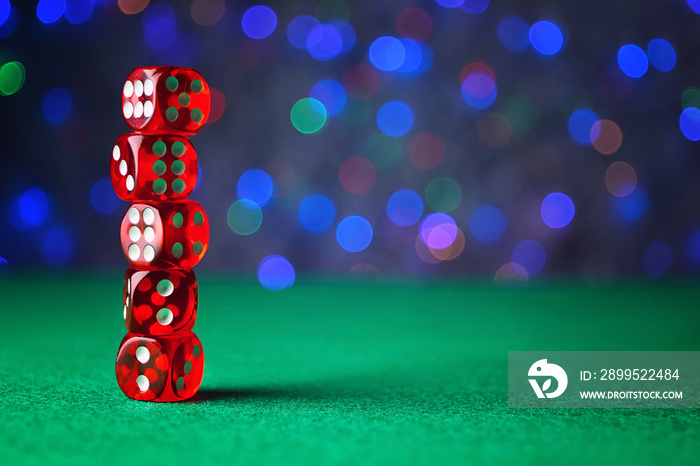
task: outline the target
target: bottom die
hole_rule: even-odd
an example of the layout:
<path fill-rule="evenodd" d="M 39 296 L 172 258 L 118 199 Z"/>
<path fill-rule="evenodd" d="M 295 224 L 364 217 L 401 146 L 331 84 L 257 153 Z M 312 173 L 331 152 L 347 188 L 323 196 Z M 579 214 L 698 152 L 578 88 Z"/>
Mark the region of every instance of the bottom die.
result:
<path fill-rule="evenodd" d="M 138 400 L 163 402 L 184 400 L 195 395 L 201 384 L 204 368 L 204 356 L 200 341 L 193 332 L 185 332 L 169 336 L 152 337 L 130 333 L 125 336 L 119 348 L 116 363 L 116 374 L 118 383 L 121 389 L 127 396 Z"/>

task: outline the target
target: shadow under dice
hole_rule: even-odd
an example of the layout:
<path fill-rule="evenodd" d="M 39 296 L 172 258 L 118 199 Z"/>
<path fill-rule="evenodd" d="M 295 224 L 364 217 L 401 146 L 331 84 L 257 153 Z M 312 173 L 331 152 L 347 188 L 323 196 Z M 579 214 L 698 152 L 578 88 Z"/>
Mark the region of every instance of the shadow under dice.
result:
<path fill-rule="evenodd" d="M 119 137 L 113 149 L 110 170 L 112 185 L 119 198 L 129 201 L 140 200 L 158 200 L 162 201 L 184 199 L 189 196 L 196 186 L 198 169 L 196 151 L 187 137 L 167 134 L 142 135 L 138 134 L 126 134 Z"/>
<path fill-rule="evenodd" d="M 143 268 L 160 269 L 172 267 L 191 268 L 199 262 L 206 252 L 209 240 L 209 225 L 207 217 L 201 206 L 196 201 L 187 200 L 183 201 L 133 203 L 121 221 L 120 238 L 124 254 L 132 265 Z"/>
<path fill-rule="evenodd" d="M 129 267 L 126 273 L 124 283 L 124 319 L 128 331 L 136 334 L 168 335 L 180 330 L 190 330 L 195 324 L 198 296 L 196 279 L 193 271 L 188 269 L 173 269 L 148 271 Z"/>
<path fill-rule="evenodd" d="M 210 90 L 208 85 L 197 71 L 185 67 L 160 66 L 158 67 L 143 67 L 132 70 L 128 76 L 122 92 L 122 111 L 127 123 L 133 131 L 146 133 L 155 132 L 177 132 L 185 134 L 194 134 L 205 124 L 210 112 Z"/>
<path fill-rule="evenodd" d="M 164 401 L 177 401 L 191 397 L 197 392 L 201 384 L 204 368 L 204 356 L 201 343 L 194 333 L 189 332 L 175 336 L 152 338 L 128 333 L 121 343 L 116 362 L 116 374 L 118 383 L 121 389 L 127 396 L 139 400 Z"/>

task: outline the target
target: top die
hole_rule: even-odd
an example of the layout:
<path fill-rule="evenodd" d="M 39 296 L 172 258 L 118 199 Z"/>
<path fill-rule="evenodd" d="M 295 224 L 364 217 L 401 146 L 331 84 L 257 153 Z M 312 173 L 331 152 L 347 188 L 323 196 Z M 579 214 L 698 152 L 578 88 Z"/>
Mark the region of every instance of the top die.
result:
<path fill-rule="evenodd" d="M 210 90 L 208 85 L 197 71 L 189 68 L 169 66 L 160 66 L 156 67 L 139 67 L 130 72 L 124 85 L 122 95 L 122 111 L 128 125 L 134 132 L 149 133 L 164 132 L 186 134 L 193 134 L 199 131 L 206 122 L 210 113 Z"/>

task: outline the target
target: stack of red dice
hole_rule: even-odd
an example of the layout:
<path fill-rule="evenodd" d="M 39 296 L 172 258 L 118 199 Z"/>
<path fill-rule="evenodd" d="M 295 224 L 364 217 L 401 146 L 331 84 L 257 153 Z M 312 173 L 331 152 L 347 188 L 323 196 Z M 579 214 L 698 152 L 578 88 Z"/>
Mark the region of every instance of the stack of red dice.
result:
<path fill-rule="evenodd" d="M 198 295 L 195 275 L 191 268 L 201 260 L 207 250 L 209 238 L 209 226 L 206 214 L 198 203 L 187 199 L 195 187 L 198 173 L 197 155 L 187 136 L 200 130 L 210 114 L 210 88 L 197 71 L 183 67 L 161 66 L 136 68 L 129 75 L 122 92 L 122 110 L 127 123 L 134 133 L 121 135 L 113 148 L 110 172 L 113 186 L 119 198 L 132 202 L 122 220 L 120 234 L 123 251 L 131 265 L 127 270 L 124 282 L 124 318 L 128 332 L 121 344 L 116 360 L 116 373 L 119 386 L 126 395 L 137 400 L 176 401 L 192 397 L 200 388 L 204 367 L 204 357 L 200 341 L 192 331 L 196 319 Z"/>

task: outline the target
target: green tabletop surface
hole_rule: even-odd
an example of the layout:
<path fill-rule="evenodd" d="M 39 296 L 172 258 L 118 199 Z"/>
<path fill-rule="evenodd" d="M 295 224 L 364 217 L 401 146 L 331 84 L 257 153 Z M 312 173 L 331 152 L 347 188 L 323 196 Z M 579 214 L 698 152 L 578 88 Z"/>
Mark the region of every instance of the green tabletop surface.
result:
<path fill-rule="evenodd" d="M 115 354 L 126 330 L 122 321 L 121 273 L 1 274 L 0 279 L 0 465 L 100 464 L 181 465 L 218 464 L 376 464 L 700 464 L 700 411 L 691 409 L 510 409 L 507 404 L 507 351 L 532 350 L 700 350 L 700 286 L 694 281 L 637 281 L 615 282 L 547 281 L 518 285 L 459 280 L 435 281 L 299 277 L 292 288 L 273 293 L 250 279 L 213 274 L 197 276 L 201 294 L 195 332 L 203 343 L 206 365 L 202 387 L 195 399 L 178 403 L 139 402 L 125 397 L 115 383 Z"/>

